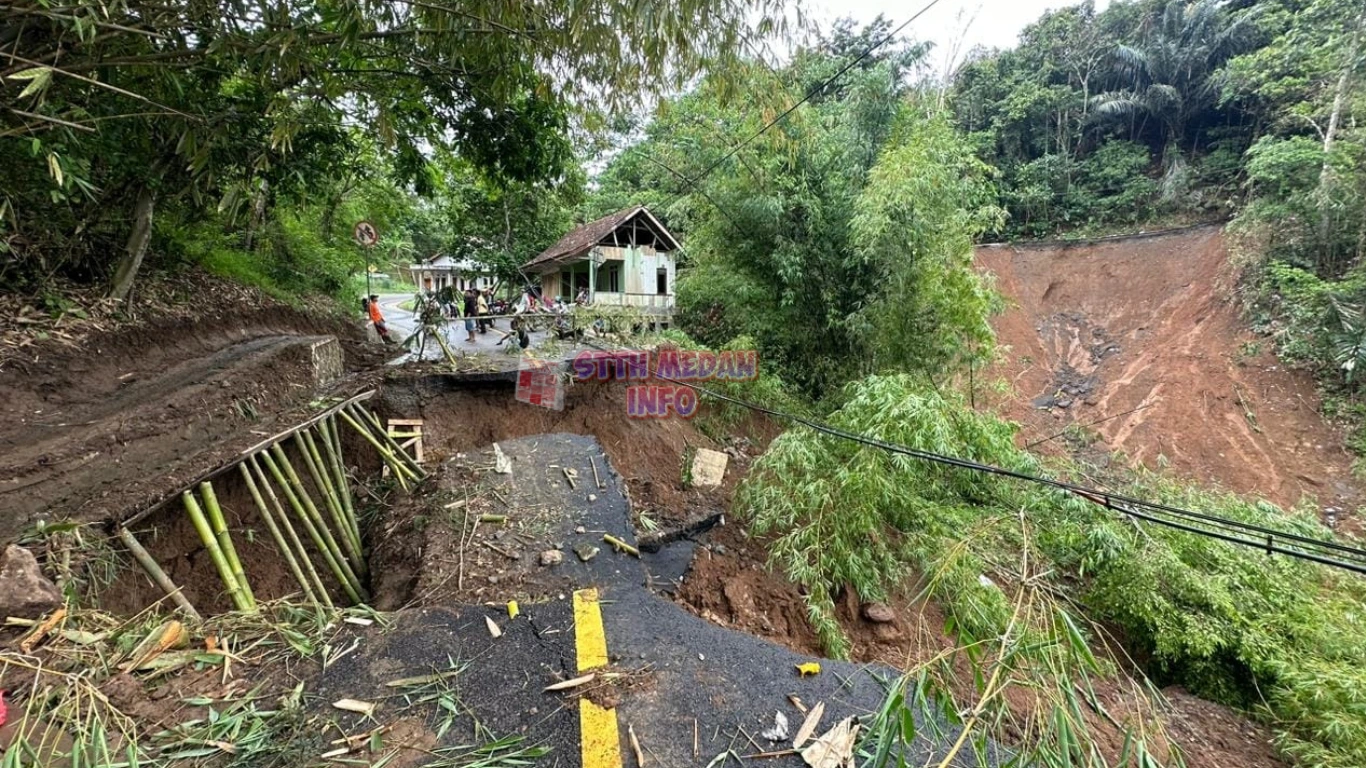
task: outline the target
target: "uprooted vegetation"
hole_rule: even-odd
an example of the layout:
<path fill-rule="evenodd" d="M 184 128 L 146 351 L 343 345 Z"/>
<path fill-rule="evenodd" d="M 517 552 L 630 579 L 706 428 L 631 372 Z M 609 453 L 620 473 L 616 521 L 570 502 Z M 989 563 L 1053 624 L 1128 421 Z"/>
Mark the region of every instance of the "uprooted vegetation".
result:
<path fill-rule="evenodd" d="M 1129 652 L 1158 684 L 1180 683 L 1197 694 L 1265 715 L 1276 728 L 1279 747 L 1308 765 L 1357 766 L 1366 758 L 1366 740 L 1360 720 L 1363 654 L 1359 605 L 1366 595 L 1360 579 L 1320 567 L 1126 519 L 1071 494 L 937 465 L 801 430 L 777 438 L 740 491 L 739 508 L 758 534 L 774 534 L 773 563 L 809 590 L 812 620 L 831 653 L 842 654 L 848 647 L 834 618 L 836 593 L 847 586 L 866 600 L 884 600 L 905 586 L 908 573 L 921 573 L 921 590 L 945 611 L 947 629 L 968 652 L 978 684 L 966 704 L 974 721 L 1018 721 L 1027 748 L 1044 758 L 1092 759 L 1076 698 L 1102 670 L 1119 664 L 1108 654 Z M 1015 446 L 1013 427 L 907 375 L 868 378 L 851 388 L 847 403 L 830 417 L 835 426 L 899 444 L 1038 474 L 1040 461 Z M 1270 505 L 1179 487 L 1150 476 L 1134 479 L 1134 494 L 1317 537 L 1328 536 L 1308 514 L 1288 514 Z M 1000 689 L 1024 684 L 1043 702 L 1021 720 Z"/>

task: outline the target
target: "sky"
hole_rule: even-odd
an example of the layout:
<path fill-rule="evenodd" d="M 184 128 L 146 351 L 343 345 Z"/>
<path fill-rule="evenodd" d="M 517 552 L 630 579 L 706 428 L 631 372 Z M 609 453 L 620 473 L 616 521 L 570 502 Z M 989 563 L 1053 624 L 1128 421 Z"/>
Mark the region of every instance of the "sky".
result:
<path fill-rule="evenodd" d="M 1076 5 L 1082 0 L 940 0 L 937 4 L 912 24 L 903 34 L 916 40 L 929 40 L 935 44 L 931 57 L 932 67 L 941 73 L 952 68 L 951 60 L 958 60 L 975 46 L 1006 48 L 1015 46 L 1018 32 L 1048 10 Z M 921 9 L 930 0 L 807 0 L 807 14 L 825 29 L 838 18 L 851 17 L 860 22 L 869 22 L 881 14 L 891 21 L 894 28 Z M 1110 0 L 1095 0 L 1097 10 L 1104 9 Z"/>

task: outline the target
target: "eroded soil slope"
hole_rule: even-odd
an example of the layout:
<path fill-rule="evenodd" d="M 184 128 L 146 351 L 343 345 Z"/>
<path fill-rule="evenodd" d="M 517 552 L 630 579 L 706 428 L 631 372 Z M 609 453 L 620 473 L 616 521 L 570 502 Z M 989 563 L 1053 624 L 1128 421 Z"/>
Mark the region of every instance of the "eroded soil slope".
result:
<path fill-rule="evenodd" d="M 1225 289 L 1231 280 L 1221 228 L 1212 226 L 1161 234 L 1088 243 L 979 247 L 977 265 L 993 274 L 1010 307 L 995 322 L 1004 357 L 995 369 L 1014 389 L 996 404 L 1001 413 L 1021 423 L 1026 444 L 1058 434 L 1068 426 L 1108 419 L 1087 428 L 1100 440 L 1099 448 L 1123 452 L 1132 462 L 1154 468 L 1167 465 L 1175 474 L 1290 506 L 1310 496 L 1321 505 L 1354 510 L 1361 492 L 1350 471 L 1352 457 L 1343 447 L 1342 435 L 1318 414 L 1319 399 L 1309 375 L 1286 369 L 1243 324 Z M 1061 449 L 1064 441 L 1058 438 L 1038 448 Z"/>
<path fill-rule="evenodd" d="M 338 335 L 354 348 L 358 332 L 337 321 L 274 304 L 226 302 L 208 296 L 199 302 L 191 319 L 155 319 L 91 335 L 76 346 L 32 345 L 9 357 L 0 369 L 0 532 L 0 544 L 12 540 L 39 519 L 93 521 L 124 517 L 161 500 L 183 483 L 215 467 L 221 459 L 272 432 L 277 417 L 317 395 L 317 362 L 310 347 Z"/>

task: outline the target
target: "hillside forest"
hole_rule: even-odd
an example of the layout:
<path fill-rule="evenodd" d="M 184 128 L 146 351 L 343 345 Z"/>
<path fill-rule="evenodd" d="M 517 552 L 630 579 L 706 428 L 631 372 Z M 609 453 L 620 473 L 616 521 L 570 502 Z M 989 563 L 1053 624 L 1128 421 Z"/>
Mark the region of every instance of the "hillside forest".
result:
<path fill-rule="evenodd" d="M 619 0 L 445 3 L 284 2 L 271 5 L 16 0 L 0 9 L 0 286 L 60 308 L 65 286 L 93 286 L 133 305 L 146 276 L 195 268 L 259 286 L 284 299 L 323 293 L 354 305 L 358 273 L 444 252 L 482 260 L 519 285 L 518 266 L 579 222 L 644 203 L 683 241 L 676 343 L 758 349 L 765 375 L 734 392 L 879 439 L 1030 472 L 1082 473 L 1018 449 L 1012 426 L 972 406 L 961 384 L 998 355 L 989 319 L 1002 300 L 971 264 L 974 242 L 1082 238 L 1224 220 L 1232 247 L 1233 297 L 1285 362 L 1317 375 L 1328 415 L 1359 425 L 1354 448 L 1366 448 L 1366 7 L 1358 0 L 1137 0 L 1051 10 L 1022 31 L 1014 48 L 970 51 L 948 74 L 934 69 L 934 51 L 889 19 L 810 30 L 778 0 L 680 0 L 647 15 Z M 739 491 L 737 514 L 773 542 L 771 564 L 805 588 L 813 624 L 834 656 L 848 649 L 833 616 L 837 591 L 850 584 L 866 599 L 886 599 L 909 573 L 924 574 L 954 633 L 1009 668 L 1004 676 L 977 674 L 978 719 L 1007 718 L 997 679 L 1021 686 L 1044 703 L 1018 737 L 1023 755 L 1048 765 L 1093 764 L 1075 692 L 1115 669 L 1087 648 L 1105 627 L 1158 686 L 1179 685 L 1272 725 L 1281 752 L 1303 766 L 1366 766 L 1366 588 L 1359 578 L 1162 529 L 1144 529 L 1074 497 L 925 465 L 797 429 L 774 441 Z M 1313 536 L 1330 536 L 1313 514 L 1187 486 L 1143 472 L 1121 480 L 1131 493 Z M 980 573 L 1017 567 L 1029 606 L 981 582 Z M 351 224 L 364 217 L 383 235 L 369 261 L 350 241 Z M 929 674 L 904 693 L 904 707 L 954 690 Z M 877 724 L 886 741 L 915 738 L 892 719 Z M 1155 765 L 1139 737 L 1131 764 Z"/>

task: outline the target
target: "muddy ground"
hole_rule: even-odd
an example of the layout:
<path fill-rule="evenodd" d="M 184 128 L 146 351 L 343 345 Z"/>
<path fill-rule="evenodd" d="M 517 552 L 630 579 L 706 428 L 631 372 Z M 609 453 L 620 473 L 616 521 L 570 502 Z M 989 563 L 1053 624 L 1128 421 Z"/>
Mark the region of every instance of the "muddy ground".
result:
<path fill-rule="evenodd" d="M 364 349 L 360 327 L 334 317 L 308 313 L 238 288 L 200 281 L 193 284 L 193 318 L 111 319 L 117 325 L 74 346 L 54 339 L 4 348 L 5 361 L 0 373 L 0 497 L 0 543 L 11 541 L 42 518 L 88 522 L 119 519 L 143 510 L 291 420 L 319 392 L 310 346 L 331 337 L 339 339 L 346 369 L 375 361 L 373 352 Z M 362 386 L 353 380 L 342 387 Z"/>
<path fill-rule="evenodd" d="M 1273 356 L 1270 341 L 1249 333 L 1231 296 L 1234 281 L 1221 228 L 1208 226 L 1161 235 L 1086 243 L 978 247 L 975 262 L 993 277 L 1009 308 L 993 322 L 1002 348 L 1002 360 L 981 379 L 1000 378 L 1007 386 L 1003 394 L 993 395 L 988 386 L 979 388 L 978 397 L 1023 426 L 1021 441 L 1043 451 L 1064 451 L 1064 440 L 1050 438 L 1077 424 L 1099 437 L 1098 453 L 1119 452 L 1130 462 L 1291 507 L 1304 500 L 1353 512 L 1362 499 L 1361 485 L 1350 472 L 1354 457 L 1344 448 L 1342 432 L 1319 415 L 1320 399 L 1309 374 L 1288 369 Z"/>

